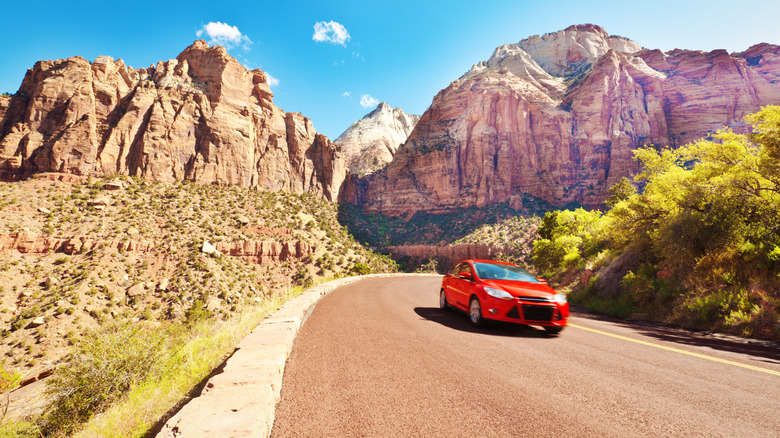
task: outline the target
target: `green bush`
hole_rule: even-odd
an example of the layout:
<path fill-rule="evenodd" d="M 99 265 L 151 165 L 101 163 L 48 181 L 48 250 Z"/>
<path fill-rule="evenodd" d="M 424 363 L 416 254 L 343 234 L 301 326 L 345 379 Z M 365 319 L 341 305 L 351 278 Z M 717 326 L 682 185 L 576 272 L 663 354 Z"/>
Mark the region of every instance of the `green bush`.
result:
<path fill-rule="evenodd" d="M 125 323 L 114 323 L 101 330 L 88 332 L 79 344 L 78 348 L 55 373 L 47 382 L 46 392 L 53 399 L 48 412 L 44 415 L 42 429 L 47 435 L 62 434 L 69 435 L 75 431 L 79 424 L 86 422 L 94 415 L 105 410 L 130 390 L 134 384 L 143 380 L 162 361 L 170 346 L 166 344 L 166 337 L 158 330 L 148 330 Z"/>
<path fill-rule="evenodd" d="M 367 275 L 371 273 L 371 269 L 367 264 L 363 263 L 356 263 L 352 269 L 353 272 L 358 275 Z"/>

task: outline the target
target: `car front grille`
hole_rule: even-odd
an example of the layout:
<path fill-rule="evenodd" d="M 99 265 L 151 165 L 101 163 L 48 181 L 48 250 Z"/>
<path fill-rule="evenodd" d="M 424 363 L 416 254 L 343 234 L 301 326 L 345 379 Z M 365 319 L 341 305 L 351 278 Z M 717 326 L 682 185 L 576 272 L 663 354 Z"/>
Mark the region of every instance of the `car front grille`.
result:
<path fill-rule="evenodd" d="M 530 321 L 551 322 L 553 315 L 554 307 L 548 306 L 542 306 L 536 305 L 524 304 L 522 306 L 523 316 L 526 321 Z"/>
<path fill-rule="evenodd" d="M 522 301 L 539 302 L 549 302 L 553 301 L 549 298 L 543 297 L 541 297 L 540 297 L 518 296 L 517 298 Z"/>

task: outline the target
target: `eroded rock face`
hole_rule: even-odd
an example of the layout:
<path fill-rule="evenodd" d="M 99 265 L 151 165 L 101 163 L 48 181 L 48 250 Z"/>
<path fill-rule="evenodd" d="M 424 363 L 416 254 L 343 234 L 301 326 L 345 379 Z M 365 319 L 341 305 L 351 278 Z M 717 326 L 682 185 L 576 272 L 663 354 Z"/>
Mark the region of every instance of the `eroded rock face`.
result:
<path fill-rule="evenodd" d="M 189 180 L 205 184 L 232 184 L 269 190 L 317 193 L 331 200 L 336 198 L 346 174 L 346 167 L 339 148 L 314 129 L 311 121 L 298 113 L 286 113 L 274 105 L 266 75 L 260 70 L 248 71 L 220 46 L 211 47 L 199 39 L 176 58 L 147 68 L 135 69 L 125 66 L 123 61 L 101 56 L 91 63 L 79 57 L 53 61 L 41 61 L 28 71 L 17 95 L 10 99 L 0 98 L 0 175 L 8 180 L 40 172 L 60 172 L 79 175 L 100 176 L 108 174 L 134 175 L 156 181 Z"/>
<path fill-rule="evenodd" d="M 478 244 L 455 244 L 453 245 L 415 245 L 391 246 L 387 248 L 393 259 L 398 260 L 407 258 L 413 265 L 418 266 L 430 259 L 436 260 L 438 264 L 438 271 L 444 273 L 448 270 L 456 263 L 465 259 L 474 259 L 489 260 L 513 252 L 513 248 L 498 245 Z"/>
<path fill-rule="evenodd" d="M 109 239 L 92 238 L 87 236 L 52 236 L 29 231 L 12 233 L 0 233 L 0 254 L 13 250 L 26 254 L 45 254 L 53 252 L 71 255 L 85 252 L 102 247 L 106 247 L 122 251 L 144 253 L 153 252 L 158 245 L 155 241 L 148 239 L 137 239 L 127 240 L 118 237 Z M 273 240 L 241 240 L 217 242 L 214 246 L 208 245 L 213 250 L 207 253 L 219 252 L 234 257 L 245 259 L 258 264 L 268 264 L 304 258 L 312 252 L 310 245 L 304 241 L 294 240 L 277 241 Z"/>
<path fill-rule="evenodd" d="M 360 120 L 355 122 L 334 141 L 340 146 L 345 156 L 349 170 L 353 174 L 363 174 L 372 172 L 383 167 L 392 160 L 397 149 L 408 137 L 421 116 L 408 114 L 399 108 L 393 108 L 383 101 L 375 109 Z"/>
<path fill-rule="evenodd" d="M 370 210 L 398 216 L 419 211 L 444 212 L 505 201 L 518 210 L 527 194 L 558 206 L 573 202 L 585 205 L 599 205 L 608 195 L 608 187 L 638 170 L 631 151 L 646 145 L 676 147 L 710 134 L 724 125 L 745 133 L 744 116 L 770 104 L 780 104 L 780 46 L 761 43 L 742 53 L 683 51 L 642 50 L 636 43 L 621 37 L 610 36 L 598 26 L 584 25 L 541 36 L 530 37 L 516 44 L 499 47 L 487 62 L 482 62 L 437 95 L 393 160 L 383 171 L 350 184 L 350 197 Z"/>

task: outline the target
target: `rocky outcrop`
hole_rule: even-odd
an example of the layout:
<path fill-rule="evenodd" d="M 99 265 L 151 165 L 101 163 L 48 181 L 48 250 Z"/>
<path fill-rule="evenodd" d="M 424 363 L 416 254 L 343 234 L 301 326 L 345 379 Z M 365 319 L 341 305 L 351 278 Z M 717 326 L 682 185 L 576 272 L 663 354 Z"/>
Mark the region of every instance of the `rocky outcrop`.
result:
<path fill-rule="evenodd" d="M 145 253 L 153 251 L 157 246 L 154 241 L 145 239 L 105 238 L 80 236 L 70 237 L 52 236 L 29 231 L 5 234 L 0 234 L 0 255 L 5 251 L 14 250 L 24 254 L 35 254 L 62 253 L 70 255 L 82 253 L 102 247 L 131 252 Z M 295 241 L 243 240 L 216 242 L 213 247 L 220 253 L 248 260 L 255 263 L 262 264 L 274 263 L 303 258 L 311 254 L 311 248 L 309 244 L 303 241 Z"/>
<path fill-rule="evenodd" d="M 260 264 L 264 264 L 303 258 L 307 256 L 311 253 L 311 248 L 308 243 L 301 241 L 289 241 L 285 242 L 271 241 L 259 241 L 246 241 L 219 242 L 215 244 L 216 249 L 222 253 L 232 256 L 242 258 Z"/>
<path fill-rule="evenodd" d="M 399 108 L 393 108 L 383 101 L 375 109 L 360 120 L 355 122 L 334 141 L 340 146 L 344 154 L 350 172 L 357 175 L 373 172 L 383 167 L 392 160 L 398 147 L 406 140 L 421 116 L 406 114 Z"/>
<path fill-rule="evenodd" d="M 711 133 L 725 125 L 740 133 L 747 130 L 742 117 L 768 104 L 780 104 L 780 46 L 759 44 L 742 53 L 683 51 L 642 50 L 636 43 L 621 37 L 609 36 L 601 27 L 583 24 L 497 48 L 490 60 L 477 64 L 468 73 L 439 92 L 391 163 L 380 172 L 350 183 L 348 196 L 370 210 L 398 216 L 419 211 L 443 212 L 507 201 L 515 210 L 523 207 L 523 197 L 531 196 L 558 206 L 570 203 L 597 206 L 608 196 L 608 187 L 638 170 L 632 151 L 646 145 L 677 147 Z"/>
<path fill-rule="evenodd" d="M 205 184 L 232 184 L 266 190 L 316 193 L 332 200 L 336 198 L 346 174 L 346 167 L 339 148 L 314 129 L 311 121 L 298 113 L 286 113 L 274 105 L 266 75 L 260 70 L 248 71 L 220 46 L 210 47 L 200 39 L 174 58 L 146 68 L 134 69 L 107 56 L 100 56 L 91 63 L 80 57 L 54 61 L 41 61 L 28 71 L 18 92 L 12 99 L 0 98 L 0 178 L 17 179 L 37 172 L 56 172 L 92 176 L 115 174 L 133 175 L 156 181 L 189 180 Z"/>
<path fill-rule="evenodd" d="M 0 234 L 0 253 L 9 250 L 14 250 L 26 254 L 45 254 L 53 252 L 60 252 L 70 255 L 88 251 L 103 246 L 121 251 L 148 252 L 155 248 L 155 242 L 147 240 L 130 240 L 119 238 L 107 239 L 82 236 L 70 237 L 53 236 L 32 232 L 17 232 L 19 233 Z"/>

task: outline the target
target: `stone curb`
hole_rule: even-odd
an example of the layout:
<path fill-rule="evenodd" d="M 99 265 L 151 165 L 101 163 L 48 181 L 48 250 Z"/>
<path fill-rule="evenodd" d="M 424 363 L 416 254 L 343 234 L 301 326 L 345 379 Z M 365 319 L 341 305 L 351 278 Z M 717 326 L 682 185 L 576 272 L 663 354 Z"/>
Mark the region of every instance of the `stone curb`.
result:
<path fill-rule="evenodd" d="M 334 280 L 309 289 L 287 302 L 275 312 L 267 317 L 246 337 L 238 344 L 234 352 L 223 365 L 221 372 L 210 378 L 199 396 L 193 398 L 168 420 L 156 436 L 157 438 L 220 437 L 269 437 L 274 423 L 276 405 L 280 400 L 282 380 L 286 362 L 298 332 L 312 306 L 324 296 L 339 287 L 365 279 L 399 276 L 425 276 L 433 274 L 372 274 Z"/>

